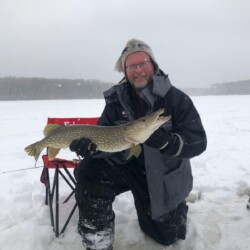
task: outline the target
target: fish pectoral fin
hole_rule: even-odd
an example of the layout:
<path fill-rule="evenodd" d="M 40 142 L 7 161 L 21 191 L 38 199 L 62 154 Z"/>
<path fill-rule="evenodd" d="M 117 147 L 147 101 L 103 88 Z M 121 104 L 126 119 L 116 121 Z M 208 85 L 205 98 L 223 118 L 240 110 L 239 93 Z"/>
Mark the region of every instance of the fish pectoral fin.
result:
<path fill-rule="evenodd" d="M 142 150 L 140 145 L 139 144 L 135 145 L 135 143 L 130 149 L 129 155 L 127 156 L 127 160 L 128 160 L 133 156 L 137 157 L 138 158 Z"/>
<path fill-rule="evenodd" d="M 138 144 L 133 146 L 134 156 L 138 158 L 141 153 L 142 150 L 140 145 Z"/>
<path fill-rule="evenodd" d="M 60 150 L 60 148 L 54 148 L 48 147 L 48 156 L 49 160 L 50 160 L 56 157 L 57 153 L 58 154 Z"/>

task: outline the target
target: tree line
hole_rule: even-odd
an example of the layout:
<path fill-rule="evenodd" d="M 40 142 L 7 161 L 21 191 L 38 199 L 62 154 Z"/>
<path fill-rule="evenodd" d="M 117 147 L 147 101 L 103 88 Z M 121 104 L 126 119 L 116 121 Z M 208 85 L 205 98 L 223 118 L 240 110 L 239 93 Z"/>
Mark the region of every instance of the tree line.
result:
<path fill-rule="evenodd" d="M 114 84 L 108 83 L 104 83 L 97 80 L 89 80 L 77 79 L 73 80 L 67 79 L 55 79 L 37 78 L 15 77 L 4 77 L 0 79 L 0 100 L 34 100 L 67 99 L 96 99 L 103 98 L 103 91 L 108 89 Z"/>
<path fill-rule="evenodd" d="M 250 80 L 241 80 L 243 81 L 227 82 L 214 84 L 209 88 L 186 88 L 182 90 L 188 94 L 196 96 L 201 95 L 250 95 Z"/>
<path fill-rule="evenodd" d="M 113 83 L 105 83 L 98 80 L 68 79 L 57 79 L 37 78 L 15 77 L 0 77 L 0 100 L 42 100 L 65 99 L 98 99 L 103 98 L 103 92 L 113 86 Z M 224 83 L 214 84 L 209 88 L 184 88 L 183 91 L 190 95 L 250 95 L 250 80 L 243 80 L 245 81 L 228 82 Z"/>

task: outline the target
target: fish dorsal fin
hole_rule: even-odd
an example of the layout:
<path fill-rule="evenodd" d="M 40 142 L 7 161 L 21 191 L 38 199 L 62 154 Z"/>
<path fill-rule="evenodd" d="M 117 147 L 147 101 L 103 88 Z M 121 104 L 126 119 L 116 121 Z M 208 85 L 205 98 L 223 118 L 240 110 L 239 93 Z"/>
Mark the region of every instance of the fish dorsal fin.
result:
<path fill-rule="evenodd" d="M 54 148 L 48 147 L 48 156 L 49 160 L 50 160 L 54 159 L 59 152 L 60 150 L 60 148 Z"/>
<path fill-rule="evenodd" d="M 127 160 L 131 158 L 133 156 L 137 157 L 138 158 L 142 150 L 140 145 L 138 143 L 137 145 L 133 145 L 130 149 L 129 156 L 128 154 Z"/>
<path fill-rule="evenodd" d="M 43 133 L 45 137 L 49 135 L 53 132 L 59 128 L 63 126 L 64 125 L 54 124 L 47 124 L 43 131 Z"/>

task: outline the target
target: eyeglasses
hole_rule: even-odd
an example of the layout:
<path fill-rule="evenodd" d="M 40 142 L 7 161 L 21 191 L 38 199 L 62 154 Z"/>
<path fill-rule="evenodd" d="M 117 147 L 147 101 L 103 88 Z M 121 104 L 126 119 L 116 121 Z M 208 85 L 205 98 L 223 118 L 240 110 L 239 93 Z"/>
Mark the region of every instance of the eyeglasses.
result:
<path fill-rule="evenodd" d="M 136 70 L 138 66 L 142 69 L 145 69 L 149 64 L 150 63 L 151 65 L 151 61 L 144 61 L 137 64 L 134 64 L 126 66 L 125 67 L 127 71 L 132 72 Z"/>

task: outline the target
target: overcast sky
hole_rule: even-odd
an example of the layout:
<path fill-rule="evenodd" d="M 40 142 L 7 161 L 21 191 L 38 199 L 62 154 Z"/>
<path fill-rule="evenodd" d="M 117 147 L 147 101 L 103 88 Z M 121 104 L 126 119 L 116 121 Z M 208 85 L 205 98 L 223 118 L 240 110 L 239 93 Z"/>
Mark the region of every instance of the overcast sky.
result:
<path fill-rule="evenodd" d="M 163 71 L 168 74 L 173 84 L 178 87 L 209 87 L 210 84 L 224 82 L 250 79 L 250 0 L 103 0 L 0 0 L 0 77 L 9 76 L 84 79 L 97 79 L 102 81 L 116 83 L 123 75 L 114 71 L 114 65 L 126 43 L 131 37 L 143 40 L 151 46 L 157 61 Z"/>

